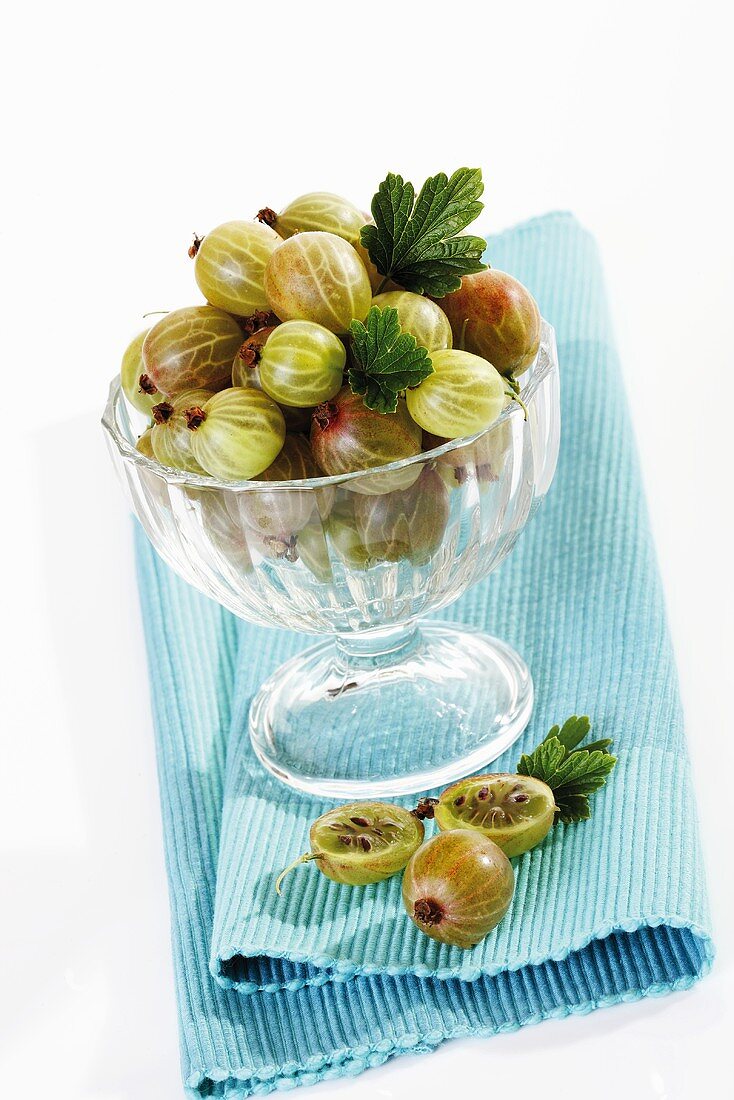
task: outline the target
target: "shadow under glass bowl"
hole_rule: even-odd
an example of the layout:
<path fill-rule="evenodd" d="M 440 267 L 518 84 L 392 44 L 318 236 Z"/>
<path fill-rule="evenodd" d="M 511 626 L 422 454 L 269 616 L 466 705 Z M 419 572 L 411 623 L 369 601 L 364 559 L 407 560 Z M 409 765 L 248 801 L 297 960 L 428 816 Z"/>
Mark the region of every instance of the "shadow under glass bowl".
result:
<path fill-rule="evenodd" d="M 503 562 L 549 487 L 555 470 L 560 436 L 558 363 L 553 329 L 544 321 L 539 355 L 520 381 L 527 414 L 513 401 L 486 431 L 369 472 L 291 482 L 225 482 L 164 467 L 136 451 L 135 440 L 146 425 L 127 403 L 115 378 L 103 419 L 109 451 L 134 511 L 159 555 L 184 579 L 247 621 L 320 635 L 322 640 L 282 665 L 257 691 L 249 711 L 249 732 L 256 755 L 267 769 L 287 784 L 312 794 L 337 798 L 377 797 L 421 791 L 453 781 L 491 762 L 521 735 L 533 706 L 533 683 L 523 659 L 502 641 L 467 627 L 425 620 L 426 615 L 454 601 Z"/>

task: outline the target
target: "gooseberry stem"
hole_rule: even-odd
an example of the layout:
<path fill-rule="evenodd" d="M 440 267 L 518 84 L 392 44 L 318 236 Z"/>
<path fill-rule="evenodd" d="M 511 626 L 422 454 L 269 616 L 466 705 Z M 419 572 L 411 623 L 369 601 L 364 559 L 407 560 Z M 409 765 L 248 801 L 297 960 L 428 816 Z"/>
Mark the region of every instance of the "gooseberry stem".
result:
<path fill-rule="evenodd" d="M 524 415 L 524 419 L 527 423 L 528 417 L 528 411 L 527 407 L 523 401 L 516 392 L 510 389 L 506 391 L 507 395 L 514 401 L 523 409 Z"/>
<path fill-rule="evenodd" d="M 276 881 L 275 886 L 276 893 L 281 897 L 281 884 L 286 875 L 303 863 L 322 858 L 321 854 L 308 852 L 300 856 L 285 868 L 279 875 Z"/>

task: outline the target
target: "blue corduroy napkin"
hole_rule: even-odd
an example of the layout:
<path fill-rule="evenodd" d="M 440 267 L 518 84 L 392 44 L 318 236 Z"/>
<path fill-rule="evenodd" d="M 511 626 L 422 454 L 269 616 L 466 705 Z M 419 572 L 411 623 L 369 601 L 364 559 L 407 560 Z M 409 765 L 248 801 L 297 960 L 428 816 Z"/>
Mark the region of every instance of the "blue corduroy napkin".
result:
<path fill-rule="evenodd" d="M 534 1021 L 687 987 L 707 970 L 712 956 L 705 888 L 674 666 L 596 249 L 590 236 L 567 214 L 542 217 L 489 240 L 488 259 L 528 284 L 558 335 L 564 423 L 559 469 L 549 497 L 498 574 L 477 586 L 444 613 L 445 617 L 481 626 L 514 644 L 530 663 L 536 687 L 536 714 L 522 739 L 495 767 L 509 768 L 557 722 L 574 712 L 591 714 L 595 737 L 614 737 L 619 764 L 595 801 L 592 821 L 555 830 L 543 845 L 516 862 L 517 886 L 512 908 L 500 927 L 470 953 L 444 947 L 419 935 L 401 911 L 398 879 L 361 890 L 338 887 L 309 866 L 290 877 L 282 900 L 273 891 L 275 872 L 307 846 L 308 825 L 327 804 L 292 793 L 258 769 L 245 738 L 227 734 L 242 728 L 250 698 L 266 675 L 309 640 L 242 623 L 176 578 L 139 536 L 140 584 L 150 663 L 171 899 L 184 1080 L 199 1095 L 241 1096 L 358 1072 L 402 1052 L 429 1050 L 449 1037 L 509 1030 Z"/>

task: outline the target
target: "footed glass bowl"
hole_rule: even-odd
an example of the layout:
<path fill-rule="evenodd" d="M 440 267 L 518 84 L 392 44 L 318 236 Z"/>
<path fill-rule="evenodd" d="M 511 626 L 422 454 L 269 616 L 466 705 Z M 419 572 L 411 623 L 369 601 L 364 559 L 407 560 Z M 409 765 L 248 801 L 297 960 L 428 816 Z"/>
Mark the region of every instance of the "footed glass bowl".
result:
<path fill-rule="evenodd" d="M 488 764 L 516 740 L 528 722 L 533 704 L 532 678 L 522 658 L 502 641 L 471 629 L 424 619 L 429 613 L 449 604 L 502 563 L 548 489 L 556 467 L 560 429 L 558 366 L 553 329 L 544 322 L 538 358 L 522 378 L 523 409 L 513 401 L 488 430 L 369 472 L 283 483 L 224 482 L 163 467 L 136 451 L 135 440 L 146 425 L 126 404 L 117 378 L 112 384 L 103 422 L 111 455 L 138 519 L 161 557 L 186 580 L 245 620 L 319 635 L 318 642 L 280 667 L 259 689 L 250 707 L 249 732 L 260 762 L 285 783 L 310 793 L 335 798 L 375 797 L 420 791 L 450 782 Z"/>

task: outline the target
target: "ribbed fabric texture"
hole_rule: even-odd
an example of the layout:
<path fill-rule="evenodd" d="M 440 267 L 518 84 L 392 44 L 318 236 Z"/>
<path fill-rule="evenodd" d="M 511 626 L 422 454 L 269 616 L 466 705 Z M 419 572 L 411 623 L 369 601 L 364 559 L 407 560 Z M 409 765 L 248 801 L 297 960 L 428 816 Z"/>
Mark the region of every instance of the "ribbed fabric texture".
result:
<path fill-rule="evenodd" d="M 489 240 L 488 259 L 528 284 L 557 333 L 562 376 L 563 436 L 559 469 L 548 498 L 501 570 L 446 611 L 444 617 L 486 628 L 516 646 L 531 665 L 537 696 L 534 718 L 520 742 L 494 766 L 512 770 L 522 750 L 532 748 L 552 724 L 574 712 L 592 715 L 594 737 L 613 736 L 619 761 L 607 787 L 595 797 L 592 821 L 554 831 L 542 846 L 516 861 L 517 886 L 511 911 L 496 931 L 469 953 L 439 945 L 419 934 L 401 911 L 399 878 L 360 890 L 336 886 L 309 866 L 292 875 L 280 900 L 273 891 L 275 872 L 307 846 L 308 826 L 327 804 L 292 793 L 258 769 L 244 734 L 249 699 L 265 677 L 309 640 L 242 623 L 173 576 L 139 535 L 140 583 L 150 662 L 168 865 L 185 1083 L 199 1095 L 243 1096 L 361 1071 L 404 1051 L 429 1050 L 448 1037 L 510 1030 L 530 1022 L 687 987 L 707 970 L 712 954 L 706 897 L 674 666 L 595 244 L 569 215 L 554 213 Z"/>

